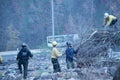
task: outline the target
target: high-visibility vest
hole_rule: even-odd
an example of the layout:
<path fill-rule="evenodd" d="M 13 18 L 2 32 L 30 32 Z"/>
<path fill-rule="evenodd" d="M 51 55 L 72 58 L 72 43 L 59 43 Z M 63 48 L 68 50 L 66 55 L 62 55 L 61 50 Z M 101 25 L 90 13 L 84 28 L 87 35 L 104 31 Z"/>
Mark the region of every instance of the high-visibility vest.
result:
<path fill-rule="evenodd" d="M 104 20 L 104 24 L 110 26 L 111 22 L 116 19 L 116 17 L 112 15 L 109 15 L 107 19 Z"/>

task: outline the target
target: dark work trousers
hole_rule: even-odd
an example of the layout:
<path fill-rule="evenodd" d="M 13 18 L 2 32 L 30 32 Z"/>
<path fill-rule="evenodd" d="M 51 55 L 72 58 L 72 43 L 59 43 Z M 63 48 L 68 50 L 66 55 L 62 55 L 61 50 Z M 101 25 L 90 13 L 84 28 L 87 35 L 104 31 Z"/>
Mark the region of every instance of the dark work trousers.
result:
<path fill-rule="evenodd" d="M 58 59 L 53 58 L 51 59 L 53 66 L 54 72 L 61 72 L 61 70 L 60 66 L 58 62 Z"/>
<path fill-rule="evenodd" d="M 20 60 L 18 63 L 18 67 L 20 71 L 21 74 L 22 72 L 22 64 L 23 66 L 23 71 L 24 69 L 23 77 L 25 80 L 27 76 L 28 64 L 28 60 Z"/>
<path fill-rule="evenodd" d="M 117 21 L 117 19 L 116 19 L 112 21 L 110 25 L 110 28 L 113 28 L 113 30 L 118 30 L 117 26 L 115 25 Z"/>
<path fill-rule="evenodd" d="M 73 59 L 72 61 L 66 58 L 67 68 L 68 69 L 72 68 L 72 70 L 75 66 L 74 65 Z"/>

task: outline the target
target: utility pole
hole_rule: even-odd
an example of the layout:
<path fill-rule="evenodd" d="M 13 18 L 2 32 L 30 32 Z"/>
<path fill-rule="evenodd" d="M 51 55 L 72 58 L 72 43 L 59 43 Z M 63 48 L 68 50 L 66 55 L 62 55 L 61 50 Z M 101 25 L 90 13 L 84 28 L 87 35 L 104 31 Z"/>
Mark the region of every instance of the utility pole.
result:
<path fill-rule="evenodd" d="M 93 10 L 94 6 L 94 0 L 92 0 L 91 3 L 91 16 L 92 26 L 93 28 L 94 23 L 93 16 L 93 12 L 94 8 Z"/>
<path fill-rule="evenodd" d="M 55 34 L 54 29 L 54 5 L 53 0 L 51 0 L 52 13 L 52 31 L 53 41 L 54 39 Z"/>

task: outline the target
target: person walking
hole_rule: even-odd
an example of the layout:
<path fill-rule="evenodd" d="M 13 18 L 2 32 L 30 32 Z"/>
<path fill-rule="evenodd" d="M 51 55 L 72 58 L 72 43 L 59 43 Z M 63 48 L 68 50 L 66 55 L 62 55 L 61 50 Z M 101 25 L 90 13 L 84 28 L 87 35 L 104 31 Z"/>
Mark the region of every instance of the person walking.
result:
<path fill-rule="evenodd" d="M 73 48 L 70 42 L 68 42 L 66 43 L 67 47 L 67 48 L 65 52 L 66 56 L 67 69 L 73 68 L 72 69 L 75 67 L 74 63 L 74 59 L 73 58 L 76 53 L 77 53 Z"/>
<path fill-rule="evenodd" d="M 31 56 L 32 59 L 33 56 L 29 49 L 28 49 L 26 44 L 24 43 L 20 46 L 22 47 L 20 51 L 18 52 L 17 56 L 16 60 L 17 58 L 18 63 L 18 67 L 20 71 L 21 75 L 23 73 L 23 78 L 26 79 L 27 77 L 28 63 L 28 61 Z M 22 65 L 24 69 L 23 68 L 24 72 L 22 70 L 22 69 Z"/>
<path fill-rule="evenodd" d="M 57 42 L 55 41 L 52 42 L 53 47 L 51 57 L 51 59 L 53 66 L 54 73 L 59 72 L 61 72 L 61 69 L 58 61 L 58 57 L 62 56 L 62 55 L 58 50 L 56 47 L 57 46 Z"/>

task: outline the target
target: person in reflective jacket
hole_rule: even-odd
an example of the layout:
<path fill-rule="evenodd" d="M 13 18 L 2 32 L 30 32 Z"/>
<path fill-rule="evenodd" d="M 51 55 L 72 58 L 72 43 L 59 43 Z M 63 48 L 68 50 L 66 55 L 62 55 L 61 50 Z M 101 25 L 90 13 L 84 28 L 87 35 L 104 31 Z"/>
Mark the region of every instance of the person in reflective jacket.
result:
<path fill-rule="evenodd" d="M 53 65 L 53 69 L 55 73 L 57 72 L 61 72 L 61 69 L 58 61 L 58 57 L 62 56 L 62 55 L 58 50 L 56 47 L 57 46 L 57 42 L 55 41 L 54 40 L 52 44 L 53 46 L 51 57 L 51 60 Z"/>
<path fill-rule="evenodd" d="M 117 20 L 118 19 L 114 16 L 107 13 L 104 13 L 104 21 L 103 26 L 107 29 L 112 29 L 113 27 L 114 30 L 118 30 L 118 29 L 115 24 L 116 24 Z"/>

